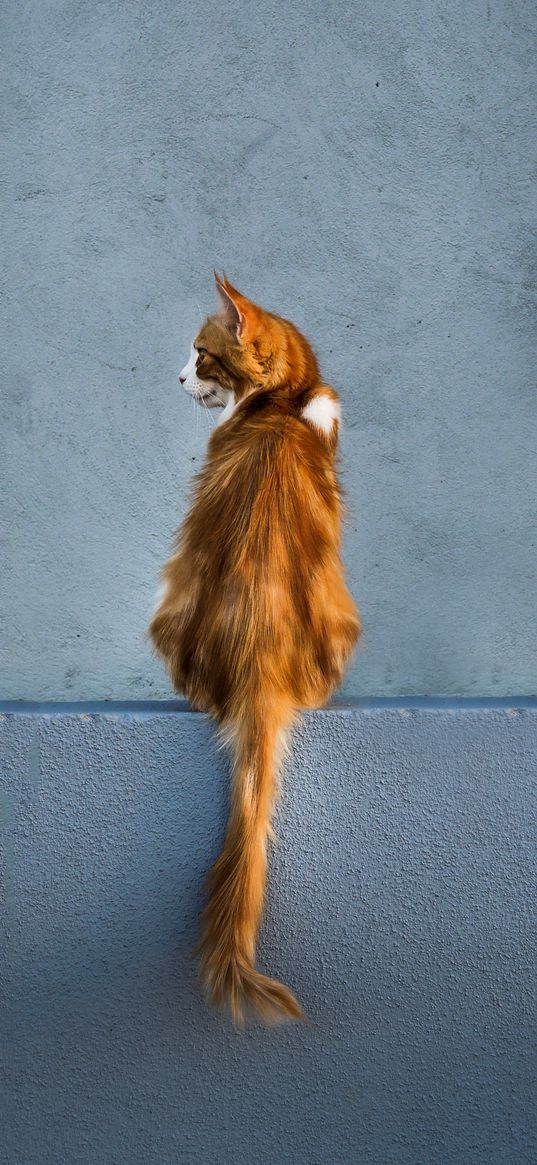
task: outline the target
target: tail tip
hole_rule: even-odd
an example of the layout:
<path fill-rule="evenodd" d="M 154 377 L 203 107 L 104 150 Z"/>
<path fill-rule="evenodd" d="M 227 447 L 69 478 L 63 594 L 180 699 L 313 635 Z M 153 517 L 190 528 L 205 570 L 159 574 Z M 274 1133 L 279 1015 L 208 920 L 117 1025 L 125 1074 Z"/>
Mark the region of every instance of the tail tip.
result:
<path fill-rule="evenodd" d="M 202 976 L 208 993 L 209 1001 L 224 1008 L 229 1011 L 236 1026 L 242 1026 L 247 1016 L 256 1017 L 269 1026 L 274 1026 L 289 1022 L 304 1021 L 306 1017 L 298 1001 L 292 991 L 282 983 L 263 974 L 243 962 L 234 958 L 229 961 L 226 968 L 215 975 L 206 967 L 202 967 Z"/>

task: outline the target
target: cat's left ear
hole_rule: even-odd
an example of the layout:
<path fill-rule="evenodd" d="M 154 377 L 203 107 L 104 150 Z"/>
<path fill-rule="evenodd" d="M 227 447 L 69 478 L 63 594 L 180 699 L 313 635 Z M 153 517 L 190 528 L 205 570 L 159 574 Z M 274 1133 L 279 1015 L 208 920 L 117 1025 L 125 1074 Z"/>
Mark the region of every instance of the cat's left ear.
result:
<path fill-rule="evenodd" d="M 223 280 L 214 272 L 215 283 L 219 304 L 219 313 L 225 320 L 229 327 L 235 330 L 237 337 L 241 343 L 248 343 L 259 330 L 260 325 L 261 309 L 249 300 L 233 287 L 224 274 Z"/>

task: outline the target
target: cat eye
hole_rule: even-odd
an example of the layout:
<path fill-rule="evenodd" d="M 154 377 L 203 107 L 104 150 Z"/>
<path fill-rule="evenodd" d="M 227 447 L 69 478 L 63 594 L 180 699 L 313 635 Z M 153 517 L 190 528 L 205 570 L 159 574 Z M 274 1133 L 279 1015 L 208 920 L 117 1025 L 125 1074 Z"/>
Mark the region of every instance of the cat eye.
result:
<path fill-rule="evenodd" d="M 203 357 L 208 354 L 207 353 L 206 349 L 202 348 L 197 348 L 196 350 L 198 354 L 199 357 Z"/>

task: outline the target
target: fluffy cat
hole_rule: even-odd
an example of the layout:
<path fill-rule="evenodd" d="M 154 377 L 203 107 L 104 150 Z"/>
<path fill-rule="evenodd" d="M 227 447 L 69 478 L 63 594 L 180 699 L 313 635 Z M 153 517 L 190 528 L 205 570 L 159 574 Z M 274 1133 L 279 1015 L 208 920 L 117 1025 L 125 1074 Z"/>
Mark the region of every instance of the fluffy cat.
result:
<path fill-rule="evenodd" d="M 311 346 L 292 323 L 259 307 L 215 275 L 219 311 L 205 321 L 194 341 L 190 358 L 179 378 L 187 394 L 207 407 L 223 407 L 221 420 L 210 436 L 205 464 L 197 478 L 191 508 L 177 536 L 175 552 L 162 570 L 162 596 L 150 626 L 151 640 L 166 664 L 175 688 L 216 721 L 232 753 L 231 807 L 223 849 L 210 873 L 199 948 L 201 976 L 211 1001 L 226 1004 L 236 1022 L 250 1009 L 268 1021 L 301 1017 L 301 1008 L 289 988 L 255 970 L 255 950 L 265 891 L 268 837 L 286 735 L 298 711 L 322 706 L 337 686 L 360 631 L 359 615 L 345 584 L 339 552 L 341 500 L 335 468 L 340 410 L 336 392 L 322 381 Z"/>

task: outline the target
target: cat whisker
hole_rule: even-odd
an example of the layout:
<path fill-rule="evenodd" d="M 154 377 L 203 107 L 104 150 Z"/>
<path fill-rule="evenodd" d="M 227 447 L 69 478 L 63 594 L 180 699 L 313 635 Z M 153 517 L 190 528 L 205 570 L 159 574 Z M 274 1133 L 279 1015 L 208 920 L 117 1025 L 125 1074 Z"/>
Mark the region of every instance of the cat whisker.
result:
<path fill-rule="evenodd" d="M 199 435 L 199 414 L 198 407 L 193 397 L 191 397 L 192 408 L 194 413 L 194 425 L 196 439 Z"/>
<path fill-rule="evenodd" d="M 206 414 L 209 419 L 209 427 L 214 427 L 214 423 L 213 419 L 211 415 L 211 411 L 206 403 L 205 399 L 202 396 L 200 399 Z"/>

